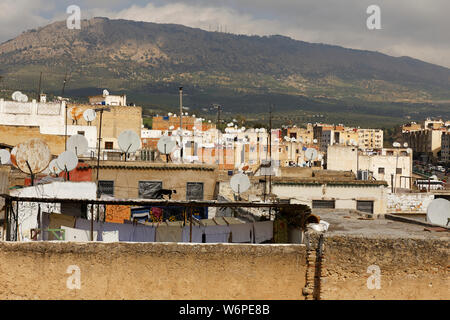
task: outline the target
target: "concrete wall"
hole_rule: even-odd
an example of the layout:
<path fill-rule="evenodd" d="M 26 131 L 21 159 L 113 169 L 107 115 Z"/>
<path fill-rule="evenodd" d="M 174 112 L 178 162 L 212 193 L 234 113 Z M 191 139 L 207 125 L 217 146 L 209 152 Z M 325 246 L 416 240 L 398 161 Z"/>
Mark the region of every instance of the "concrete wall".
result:
<path fill-rule="evenodd" d="M 434 195 L 425 193 L 406 193 L 404 194 L 400 193 L 395 194 L 387 194 L 387 209 L 388 213 L 426 213 L 427 208 L 430 203 L 434 200 Z"/>
<path fill-rule="evenodd" d="M 384 239 L 378 238 L 370 239 L 359 237 L 342 237 L 334 236 L 325 239 L 324 251 L 325 257 L 322 268 L 321 299 L 439 299 L 446 300 L 450 299 L 449 282 L 448 257 L 449 251 L 447 238 L 442 240 L 420 239 Z M 369 289 L 367 285 L 368 278 L 375 274 L 367 272 L 369 266 L 378 266 L 380 271 L 380 289 Z M 369 280 L 371 284 L 375 283 Z"/>
<path fill-rule="evenodd" d="M 120 243 L 112 244 L 87 244 L 39 242 L 29 243 L 10 243 L 0 242 L 0 299 L 302 299 L 302 289 L 305 284 L 305 245 L 190 245 L 157 243 L 143 244 Z M 80 267 L 81 281 L 81 289 L 68 290 L 66 283 L 70 275 L 66 273 L 67 269 L 71 264 Z"/>

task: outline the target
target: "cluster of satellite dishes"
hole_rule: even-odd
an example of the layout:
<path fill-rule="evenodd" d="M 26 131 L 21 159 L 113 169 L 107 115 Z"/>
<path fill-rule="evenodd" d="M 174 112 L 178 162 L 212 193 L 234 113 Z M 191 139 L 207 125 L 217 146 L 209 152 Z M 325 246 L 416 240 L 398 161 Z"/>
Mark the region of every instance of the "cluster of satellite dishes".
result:
<path fill-rule="evenodd" d="M 24 94 L 23 94 L 19 91 L 15 91 L 12 95 L 12 99 L 13 101 L 22 102 L 28 102 L 28 97 Z"/>

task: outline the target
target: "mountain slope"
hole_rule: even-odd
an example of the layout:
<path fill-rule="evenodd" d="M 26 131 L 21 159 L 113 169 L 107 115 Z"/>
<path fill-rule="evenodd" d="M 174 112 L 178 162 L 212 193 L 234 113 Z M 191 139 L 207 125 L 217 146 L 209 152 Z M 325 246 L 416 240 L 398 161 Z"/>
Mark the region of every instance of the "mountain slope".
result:
<path fill-rule="evenodd" d="M 449 99 L 450 69 L 406 57 L 396 58 L 375 52 L 348 49 L 336 46 L 303 42 L 281 36 L 259 37 L 210 32 L 177 25 L 160 24 L 100 18 L 82 21 L 82 30 L 68 30 L 64 22 L 57 22 L 36 30 L 30 30 L 0 45 L 0 73 L 3 77 L 4 87 L 10 89 L 36 90 L 40 71 L 44 73 L 43 89 L 59 94 L 65 72 L 71 73 L 66 92 L 72 95 L 98 92 L 99 88 L 107 87 L 111 90 L 123 90 L 134 96 L 137 101 L 143 102 L 151 97 L 152 103 L 169 107 L 178 84 L 189 88 L 191 103 L 208 103 L 205 101 L 245 96 L 248 102 L 252 96 L 268 97 L 278 104 L 279 96 L 290 102 L 282 103 L 281 109 L 291 110 L 297 108 L 299 104 L 307 108 L 319 101 L 331 106 L 370 102 L 379 103 L 427 103 L 433 100 Z M 259 112 L 260 104 L 249 105 L 249 111 Z M 231 110 L 241 110 L 237 100 L 230 105 Z"/>

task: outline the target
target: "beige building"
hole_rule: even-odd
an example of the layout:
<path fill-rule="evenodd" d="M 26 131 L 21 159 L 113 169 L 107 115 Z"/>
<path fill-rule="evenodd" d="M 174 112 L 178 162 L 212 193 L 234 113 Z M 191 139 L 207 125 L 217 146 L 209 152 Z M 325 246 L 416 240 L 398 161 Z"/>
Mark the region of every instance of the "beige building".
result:
<path fill-rule="evenodd" d="M 339 146 L 335 145 L 328 148 L 327 157 L 327 169 L 332 170 L 351 171 L 358 174 L 359 179 L 373 179 L 377 181 L 385 181 L 391 189 L 402 188 L 410 189 L 412 187 L 411 183 L 412 175 L 412 154 L 411 149 L 398 148 L 382 149 L 376 152 L 360 152 L 356 147 L 344 146 Z"/>
<path fill-rule="evenodd" d="M 381 181 L 342 180 L 331 177 L 295 178 L 288 178 L 274 177 L 272 185 L 272 193 L 283 199 L 290 199 L 290 203 L 299 203 L 308 205 L 313 209 L 343 209 L 358 210 L 369 213 L 376 214 L 386 214 L 387 194 L 386 182 Z"/>
<path fill-rule="evenodd" d="M 441 160 L 448 163 L 449 161 L 450 163 L 450 131 L 447 132 L 442 134 L 441 141 Z"/>
<path fill-rule="evenodd" d="M 217 167 L 208 165 L 152 163 L 135 161 L 130 162 L 116 161 L 101 161 L 100 166 L 99 179 L 100 191 L 104 194 L 117 198 L 123 199 L 154 198 L 155 192 L 160 189 L 165 189 L 176 190 L 176 193 L 172 194 L 172 200 L 213 200 L 216 196 Z M 80 168 L 77 170 L 91 170 L 92 174 L 92 181 L 96 181 L 97 169 L 96 161 L 89 161 L 87 168 Z"/>
<path fill-rule="evenodd" d="M 57 155 L 65 150 L 65 135 L 67 129 L 67 137 L 77 134 L 84 135 L 88 141 L 89 150 L 86 156 L 96 155 L 97 151 L 99 120 L 99 112 L 93 123 L 88 123 L 83 117 L 83 111 L 96 108 L 91 105 L 60 102 L 38 102 L 34 100 L 28 102 L 6 101 L 0 98 L 0 143 L 14 146 L 33 138 L 40 138 L 48 144 L 52 154 Z M 108 152 L 119 150 L 117 139 L 121 132 L 125 130 L 133 130 L 140 136 L 142 121 L 142 107 L 110 106 L 111 112 L 103 112 L 102 127 L 102 155 L 107 156 Z"/>
<path fill-rule="evenodd" d="M 379 149 L 383 148 L 383 130 L 379 129 L 358 129 L 359 138 L 358 143 L 359 148 L 362 149 Z"/>

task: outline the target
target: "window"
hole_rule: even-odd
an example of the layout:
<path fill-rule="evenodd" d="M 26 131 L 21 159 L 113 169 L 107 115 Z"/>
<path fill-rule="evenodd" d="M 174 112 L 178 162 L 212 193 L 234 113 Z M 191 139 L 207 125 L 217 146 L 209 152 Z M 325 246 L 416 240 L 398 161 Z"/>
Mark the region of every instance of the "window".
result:
<path fill-rule="evenodd" d="M 402 168 L 396 168 L 396 174 L 402 174 Z"/>
<path fill-rule="evenodd" d="M 148 199 L 157 199 L 158 197 L 158 191 L 162 189 L 162 181 L 139 181 L 139 198 Z"/>
<path fill-rule="evenodd" d="M 199 182 L 187 182 L 186 189 L 186 200 L 203 200 L 203 183 Z"/>
<path fill-rule="evenodd" d="M 99 180 L 99 189 L 100 195 L 103 194 L 107 195 L 114 196 L 114 181 L 104 180 Z"/>
<path fill-rule="evenodd" d="M 80 135 L 84 136 L 85 135 L 85 131 L 77 131 L 77 134 Z"/>
<path fill-rule="evenodd" d="M 312 203 L 312 208 L 333 209 L 335 208 L 335 200 L 313 200 Z"/>
<path fill-rule="evenodd" d="M 105 144 L 105 149 L 107 149 L 112 150 L 113 148 L 113 142 L 106 141 Z"/>
<path fill-rule="evenodd" d="M 357 210 L 363 212 L 373 214 L 374 204 L 374 202 L 372 201 L 365 201 L 357 200 Z"/>
<path fill-rule="evenodd" d="M 385 172 L 385 171 L 384 167 L 379 167 L 378 170 L 378 174 L 384 174 Z"/>

